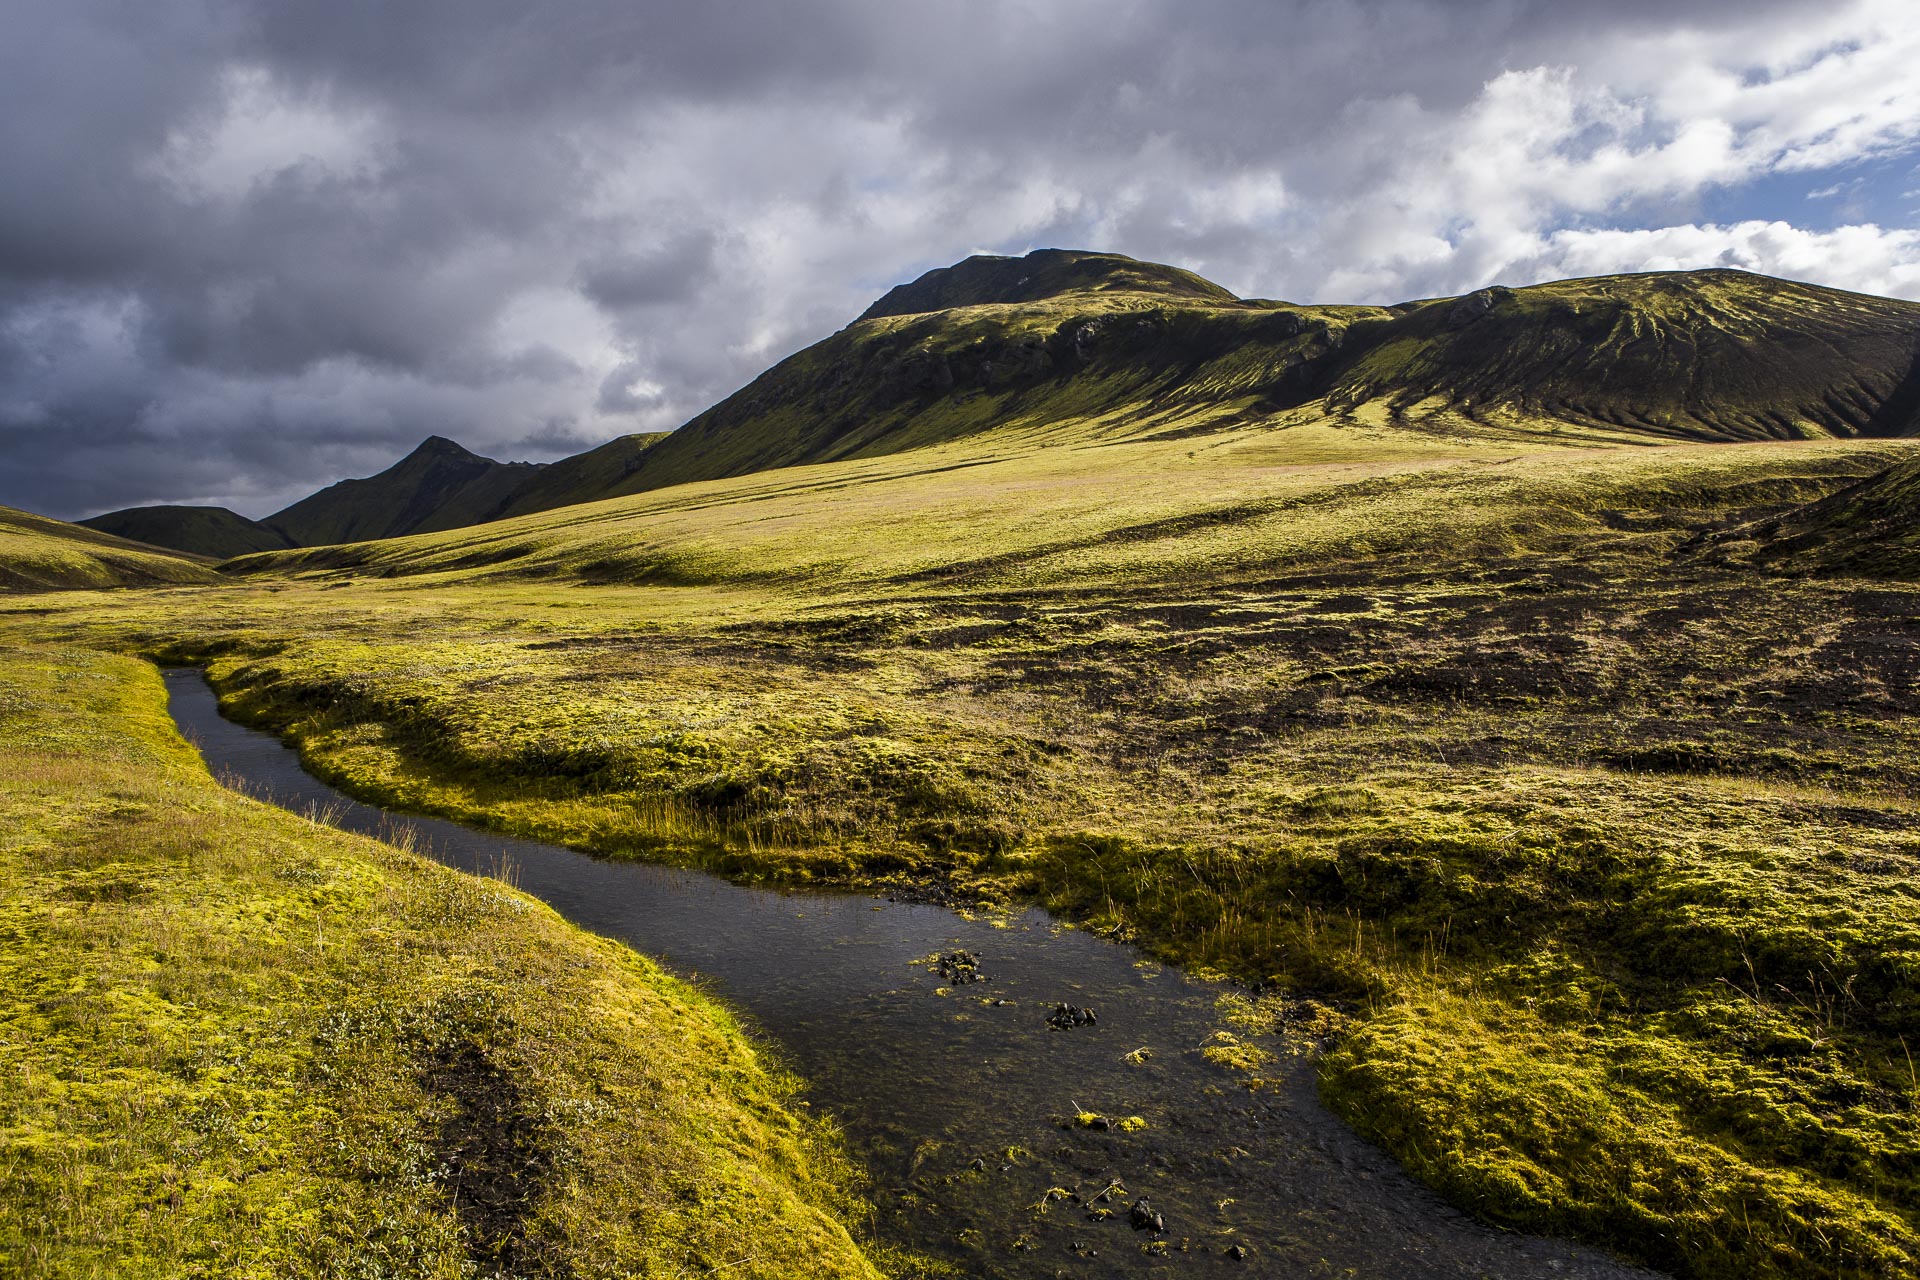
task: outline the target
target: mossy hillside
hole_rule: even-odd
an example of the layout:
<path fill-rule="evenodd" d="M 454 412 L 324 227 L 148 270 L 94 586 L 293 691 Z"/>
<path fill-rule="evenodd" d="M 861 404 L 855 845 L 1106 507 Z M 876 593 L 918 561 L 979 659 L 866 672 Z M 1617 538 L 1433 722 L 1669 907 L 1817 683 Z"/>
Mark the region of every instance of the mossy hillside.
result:
<path fill-rule="evenodd" d="M 192 558 L 75 525 L 8 508 L 0 508 L 0 593 L 80 589 L 86 590 L 176 583 L 188 584 L 218 581 L 207 560 Z"/>
<path fill-rule="evenodd" d="M 1902 436 L 1920 430 L 1920 366 L 1915 366 L 1920 309 L 1909 303 L 1727 270 L 1584 278 L 1517 289 L 1493 289 L 1413 307 L 1379 330 L 1371 347 L 1345 363 L 1327 389 L 1334 407 L 1384 399 L 1402 411 L 1435 400 L 1472 414 L 1496 408 L 1676 440 L 1798 439 L 1825 436 Z"/>
<path fill-rule="evenodd" d="M 546 465 L 517 486 L 499 510 L 488 517 L 494 519 L 523 515 L 601 498 L 617 491 L 622 484 L 644 464 L 649 449 L 667 437 L 665 431 L 622 436 L 590 450 Z"/>
<path fill-rule="evenodd" d="M 625 437 L 547 467 L 491 462 L 437 436 L 380 476 L 340 482 L 253 526 L 228 514 L 216 530 L 206 509 L 157 508 L 100 517 L 187 550 L 259 551 L 262 536 L 308 547 L 461 527 L 633 493 L 776 469 L 961 445 L 978 460 L 1050 444 L 1088 445 L 1119 440 L 1200 440 L 1248 428 L 1277 432 L 1306 427 L 1413 432 L 1441 453 L 1448 445 L 1770 440 L 1911 434 L 1920 427 L 1920 307 L 1727 270 L 1604 277 L 1384 307 L 1292 304 L 1239 298 L 1185 270 L 1111 255 L 1046 249 L 1021 259 L 975 258 L 895 289 L 844 330 L 795 354 L 671 434 Z"/>
<path fill-rule="evenodd" d="M 198 506 L 150 506 L 113 511 L 79 522 L 82 526 L 121 537 L 194 555 L 225 559 L 254 552 L 284 549 L 294 544 L 283 534 L 225 508 Z"/>
<path fill-rule="evenodd" d="M 540 468 L 533 464 L 500 462 L 475 455 L 453 441 L 435 435 L 391 467 L 369 478 L 343 480 L 266 517 L 261 523 L 284 537 L 292 546 L 315 546 L 468 526 L 496 517 L 522 485 L 538 477 Z"/>
<path fill-rule="evenodd" d="M 440 535 L 246 557 L 223 566 L 236 576 L 312 573 L 429 577 L 448 584 L 534 578 L 748 591 L 771 601 L 796 588 L 837 597 L 917 597 L 986 587 L 1112 589 L 1136 581 L 1240 580 L 1272 570 L 1399 558 L 1414 572 L 1431 555 L 1488 555 L 1608 534 L 1636 511 L 1648 512 L 1662 538 L 1693 527 L 1671 513 L 1791 508 L 1883 467 L 1905 447 L 1834 442 L 1673 448 L 1656 453 L 1617 449 L 1515 449 L 1510 442 L 1439 440 L 1409 430 L 1303 423 L 1281 432 L 1245 427 L 1205 441 L 1121 441 L 1091 448 L 1012 447 L 984 457 L 962 447 L 945 447 L 676 487 Z"/>
<path fill-rule="evenodd" d="M 152 666 L 95 652 L 16 646 L 0 686 L 0 798 L 6 1077 L 0 1084 L 0 1271 L 47 1276 L 669 1275 L 718 1270 L 763 1276 L 877 1274 L 845 1230 L 847 1175 L 827 1135 L 786 1108 L 791 1084 L 757 1057 L 725 1012 L 625 949 L 577 931 L 522 894 L 246 800 L 217 786 L 173 732 Z"/>
<path fill-rule="evenodd" d="M 1844 578 L 1779 579 L 1697 556 L 1712 534 L 1817 500 L 1886 467 L 1903 446 L 1829 443 L 1421 457 L 1367 465 L 1343 429 L 1327 428 L 1289 455 L 1250 433 L 1211 449 L 1165 440 L 942 469 L 937 450 L 642 495 L 505 529 L 523 562 L 492 556 L 502 529 L 327 553 L 364 557 L 365 577 L 338 563 L 309 580 L 254 578 L 188 617 L 133 596 L 35 614 L 36 631 L 208 660 L 230 705 L 295 737 L 313 765 L 362 793 L 598 849 L 794 879 L 903 880 L 966 900 L 1029 895 L 1183 962 L 1318 995 L 1348 1019 L 1324 1076 L 1334 1105 L 1465 1206 L 1510 1225 L 1575 1233 L 1695 1275 L 1899 1275 L 1912 1268 L 1912 957 L 1913 798 L 1920 787 L 1913 588 Z M 593 557 L 640 549 L 629 581 L 579 571 Z"/>
<path fill-rule="evenodd" d="M 1016 430 L 1081 441 L 1171 434 L 1195 436 L 1250 422 L 1283 427 L 1303 416 L 1345 423 L 1388 421 L 1445 437 L 1537 437 L 1644 442 L 1907 436 L 1920 428 L 1920 305 L 1730 271 L 1654 273 L 1568 281 L 1388 307 L 1308 306 L 1238 298 L 1181 270 L 1117 257 L 1049 250 L 1020 259 L 973 259 L 897 289 L 846 329 L 786 360 L 670 436 L 615 491 L 580 492 L 580 500 L 773 468 L 892 453 Z"/>
<path fill-rule="evenodd" d="M 1746 558 L 1769 569 L 1791 573 L 1846 573 L 1910 580 L 1920 577 L 1920 461 L 1904 461 L 1826 497 L 1784 513 L 1727 532 L 1713 540 L 1706 554 L 1718 558 Z"/>

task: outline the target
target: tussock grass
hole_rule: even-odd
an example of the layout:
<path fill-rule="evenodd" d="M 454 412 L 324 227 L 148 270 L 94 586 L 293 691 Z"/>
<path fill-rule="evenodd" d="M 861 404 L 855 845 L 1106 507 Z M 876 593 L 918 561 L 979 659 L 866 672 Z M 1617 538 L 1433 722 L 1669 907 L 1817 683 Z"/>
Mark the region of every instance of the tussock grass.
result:
<path fill-rule="evenodd" d="M 71 648 L 15 647 L 0 684 L 0 1105 L 0 1271 L 35 1276 L 233 1275 L 238 1276 L 873 1276 L 877 1273 L 843 1225 L 857 1206 L 831 1133 L 787 1108 L 792 1082 L 760 1058 L 724 1010 L 620 946 L 582 933 L 505 884 L 457 874 L 410 853 L 324 828 L 220 789 L 174 733 L 151 665 Z"/>

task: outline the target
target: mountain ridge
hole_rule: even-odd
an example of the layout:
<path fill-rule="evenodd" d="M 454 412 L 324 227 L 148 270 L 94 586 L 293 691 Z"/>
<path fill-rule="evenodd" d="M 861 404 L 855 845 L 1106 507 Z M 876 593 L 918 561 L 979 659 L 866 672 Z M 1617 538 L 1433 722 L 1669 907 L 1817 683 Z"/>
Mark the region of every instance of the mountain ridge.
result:
<path fill-rule="evenodd" d="M 842 330 L 786 358 L 673 432 L 632 434 L 551 464 L 497 463 L 436 435 L 378 476 L 341 482 L 228 534 L 311 546 L 444 530 L 685 483 L 941 445 L 1014 438 L 1025 445 L 1210 434 L 1241 428 L 1285 429 L 1308 420 L 1439 435 L 1611 445 L 1912 435 L 1920 429 L 1920 305 L 1728 269 L 1596 276 L 1373 307 L 1243 299 L 1185 269 L 1090 250 L 1040 249 L 1020 257 L 977 255 L 891 288 Z M 93 517 L 93 527 L 143 529 L 154 542 L 199 552 L 217 545 L 207 537 L 167 539 L 158 507 Z"/>
<path fill-rule="evenodd" d="M 484 522 L 543 464 L 500 462 L 475 454 L 445 436 L 431 435 L 404 458 L 372 477 L 343 480 L 264 518 L 260 523 L 283 534 L 297 547 L 379 539 L 419 532 L 433 532 Z"/>
<path fill-rule="evenodd" d="M 1014 429 L 1032 436 L 1065 429 L 1083 442 L 1171 431 L 1198 434 L 1263 423 L 1284 427 L 1304 412 L 1356 424 L 1619 444 L 1908 435 L 1920 427 L 1920 305 L 1729 270 L 1603 276 L 1384 306 L 1303 305 L 1243 298 L 1103 260 L 1093 286 L 1058 288 L 1007 274 L 1038 257 L 1043 277 L 1062 251 L 1043 250 L 1020 260 L 970 260 L 955 267 L 972 302 L 944 311 L 913 311 L 960 278 L 935 272 L 891 293 L 852 325 L 783 361 L 672 434 L 625 483 L 597 498 L 782 466 L 867 457 Z M 1083 255 L 1060 269 L 1085 272 Z"/>
<path fill-rule="evenodd" d="M 858 316 L 855 323 L 878 318 L 926 313 L 976 305 L 1040 301 L 1071 292 L 1150 292 L 1222 302 L 1240 301 L 1230 291 L 1185 269 L 1097 251 L 1040 249 L 1023 256 L 973 255 L 952 266 L 932 269 L 910 282 L 895 286 Z"/>

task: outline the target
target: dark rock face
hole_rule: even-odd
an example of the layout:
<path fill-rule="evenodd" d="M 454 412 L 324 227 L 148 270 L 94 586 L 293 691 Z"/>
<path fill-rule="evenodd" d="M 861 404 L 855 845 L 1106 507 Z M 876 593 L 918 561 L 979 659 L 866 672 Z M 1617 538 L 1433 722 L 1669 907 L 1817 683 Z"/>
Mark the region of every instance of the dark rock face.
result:
<path fill-rule="evenodd" d="M 1505 287 L 1495 286 L 1473 292 L 1458 299 L 1449 307 L 1446 318 L 1449 329 L 1460 329 L 1480 319 L 1501 303 L 1514 297 L 1514 290 Z"/>

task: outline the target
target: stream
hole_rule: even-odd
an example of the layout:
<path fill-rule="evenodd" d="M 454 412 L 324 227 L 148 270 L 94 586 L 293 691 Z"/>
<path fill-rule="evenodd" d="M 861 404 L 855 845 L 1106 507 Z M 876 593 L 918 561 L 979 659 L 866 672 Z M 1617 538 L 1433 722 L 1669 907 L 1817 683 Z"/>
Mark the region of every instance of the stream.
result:
<path fill-rule="evenodd" d="M 1312 1065 L 1278 1041 L 1230 1029 L 1216 1004 L 1229 987 L 1194 979 L 1125 947 L 1061 925 L 1037 909 L 973 919 L 943 907 L 850 894 L 745 887 L 699 872 L 621 861 L 379 809 L 353 800 L 304 772 L 296 753 L 271 735 L 226 721 L 199 670 L 166 671 L 173 720 L 227 785 L 351 831 L 388 838 L 410 831 L 423 852 L 467 872 L 514 866 L 516 884 L 581 926 L 630 945 L 729 1002 L 807 1081 L 806 1104 L 832 1115 L 870 1175 L 877 1237 L 955 1263 L 963 1275 L 989 1277 L 1234 1275 L 1420 1278 L 1652 1277 L 1584 1246 L 1494 1230 L 1449 1207 L 1319 1104 Z M 1223 1028 L 1275 1054 L 1259 1093 L 1199 1052 Z M 1139 1132 L 1067 1127 L 1079 1110 L 1147 1121 Z M 960 982 L 935 970 L 934 956 L 970 952 L 984 981 Z M 1047 1021 L 1061 1003 L 1097 1010 L 1097 1022 L 1060 1028 Z M 1145 1198 L 1165 1229 L 1135 1228 L 1130 1207 Z M 1093 1201 L 1116 1178 L 1126 1190 Z"/>

